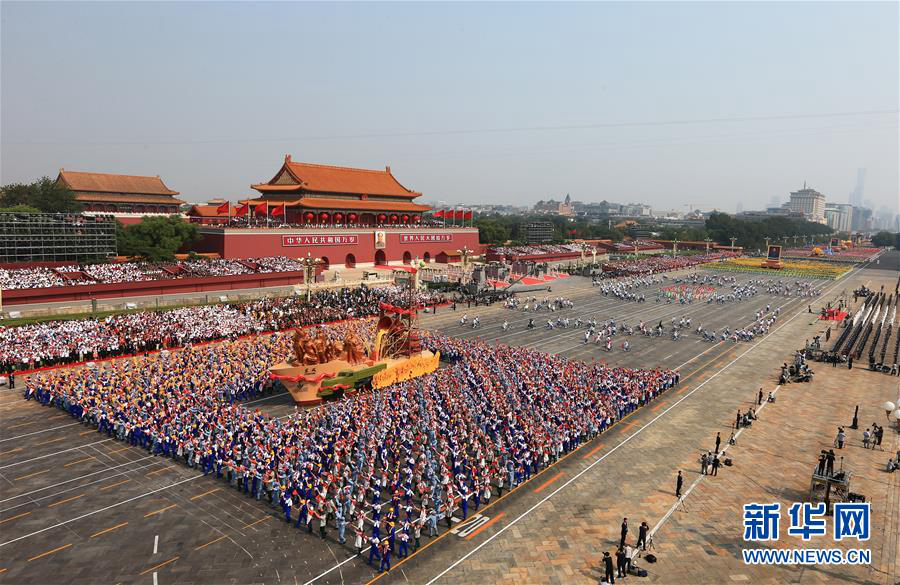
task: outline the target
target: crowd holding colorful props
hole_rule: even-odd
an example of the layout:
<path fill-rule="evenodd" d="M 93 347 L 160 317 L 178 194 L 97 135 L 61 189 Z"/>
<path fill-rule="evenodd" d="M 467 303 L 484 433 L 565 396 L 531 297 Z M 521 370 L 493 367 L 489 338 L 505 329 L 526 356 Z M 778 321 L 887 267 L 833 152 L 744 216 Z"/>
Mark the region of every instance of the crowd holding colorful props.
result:
<path fill-rule="evenodd" d="M 428 535 L 436 534 L 438 519 L 461 509 L 462 518 L 494 495 L 515 487 L 679 381 L 676 371 L 611 368 L 529 350 L 433 335 L 423 341 L 428 348 L 452 359 L 452 363 L 430 374 L 376 391 L 369 391 L 278 419 L 240 405 L 236 400 L 251 398 L 265 389 L 266 365 L 282 359 L 291 351 L 289 334 L 268 336 L 125 360 L 89 368 L 60 370 L 31 376 L 26 382 L 26 398 L 63 409 L 103 433 L 162 456 L 171 457 L 225 481 L 250 497 L 267 500 L 298 528 L 337 526 L 340 543 L 349 524 L 359 551 L 365 543 L 393 547 L 394 539 L 406 540 L 427 525 Z M 342 337 L 348 328 L 358 328 L 360 337 L 372 335 L 371 322 L 351 322 L 322 328 L 330 335 Z"/>
<path fill-rule="evenodd" d="M 690 285 L 680 284 L 666 286 L 661 289 L 662 294 L 665 298 L 679 301 L 683 300 L 688 301 L 698 300 L 697 301 L 705 300 L 715 293 L 715 288 L 710 286 L 702 285 Z"/>
<path fill-rule="evenodd" d="M 406 307 L 410 298 L 408 288 L 391 285 L 373 288 L 361 287 L 318 291 L 308 303 L 304 297 L 269 298 L 241 303 L 191 307 L 159 311 L 144 311 L 110 316 L 106 318 L 50 321 L 13 327 L 0 326 L 0 372 L 12 367 L 24 369 L 125 355 L 267 331 L 273 331 L 351 318 L 369 317 L 378 314 L 379 302 Z M 426 291 L 417 291 L 411 298 L 416 305 L 433 304 L 442 300 L 440 296 Z"/>
<path fill-rule="evenodd" d="M 806 261 L 792 260 L 783 260 L 783 268 L 775 270 L 764 266 L 765 260 L 761 258 L 732 258 L 706 267 L 720 270 L 762 273 L 780 276 L 825 279 L 836 279 L 852 269 L 853 265 L 811 260 Z"/>
<path fill-rule="evenodd" d="M 826 245 L 821 245 L 802 248 L 790 248 L 783 251 L 782 258 L 805 258 L 814 257 L 818 260 L 834 262 L 859 263 L 870 260 L 881 250 L 878 248 L 871 248 L 859 247 L 843 249 L 833 249 Z"/>

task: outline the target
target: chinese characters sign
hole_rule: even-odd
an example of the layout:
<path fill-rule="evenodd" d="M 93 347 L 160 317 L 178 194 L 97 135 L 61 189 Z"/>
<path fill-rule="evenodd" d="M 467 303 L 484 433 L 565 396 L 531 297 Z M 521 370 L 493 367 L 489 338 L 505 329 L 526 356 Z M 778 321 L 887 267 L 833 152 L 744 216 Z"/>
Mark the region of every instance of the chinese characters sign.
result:
<path fill-rule="evenodd" d="M 433 234 L 429 233 L 404 233 L 400 235 L 400 243 L 403 244 L 428 243 L 443 242 L 451 242 L 454 235 L 447 233 L 437 233 Z"/>
<path fill-rule="evenodd" d="M 763 504 L 744 504 L 743 524 L 744 530 L 743 537 L 744 541 L 771 541 L 779 539 L 779 523 L 781 516 L 781 503 Z M 833 540 L 838 541 L 848 538 L 854 538 L 867 541 L 870 537 L 870 507 L 868 503 L 851 503 L 839 502 L 834 504 L 833 527 Z M 805 540 L 810 540 L 812 536 L 826 536 L 826 507 L 824 503 L 815 504 L 807 503 L 795 503 L 788 509 L 790 522 L 787 533 L 792 536 L 798 536 Z"/>
<path fill-rule="evenodd" d="M 354 245 L 358 245 L 358 235 L 282 235 L 282 247 L 309 246 Z"/>

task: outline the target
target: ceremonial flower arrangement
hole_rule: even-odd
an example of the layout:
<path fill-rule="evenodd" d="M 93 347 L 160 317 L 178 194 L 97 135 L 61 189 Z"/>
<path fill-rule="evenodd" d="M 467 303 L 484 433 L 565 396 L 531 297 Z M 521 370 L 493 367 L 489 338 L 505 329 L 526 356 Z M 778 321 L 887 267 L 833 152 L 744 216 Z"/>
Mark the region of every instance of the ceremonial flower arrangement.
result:
<path fill-rule="evenodd" d="M 733 258 L 704 266 L 709 269 L 748 272 L 757 272 L 773 275 L 802 277 L 806 278 L 835 279 L 840 277 L 847 273 L 852 267 L 851 265 L 832 262 L 825 262 L 814 260 L 785 260 L 783 269 L 775 270 L 764 267 L 764 258 Z"/>
<path fill-rule="evenodd" d="M 841 250 L 833 250 L 823 245 L 823 246 L 803 248 L 793 248 L 783 251 L 783 258 L 804 258 L 815 257 L 818 261 L 834 262 L 857 263 L 868 261 L 879 252 L 879 248 L 852 248 Z"/>

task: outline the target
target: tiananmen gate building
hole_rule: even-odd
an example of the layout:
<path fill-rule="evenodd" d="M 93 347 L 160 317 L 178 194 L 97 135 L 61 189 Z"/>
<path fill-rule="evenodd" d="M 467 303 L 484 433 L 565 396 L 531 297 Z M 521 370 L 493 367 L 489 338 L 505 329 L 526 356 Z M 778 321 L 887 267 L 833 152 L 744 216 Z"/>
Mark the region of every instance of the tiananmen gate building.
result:
<path fill-rule="evenodd" d="M 198 228 L 203 240 L 195 246 L 198 251 L 217 253 L 226 258 L 236 258 L 281 255 L 296 258 L 310 256 L 322 258 L 330 267 L 351 267 L 381 264 L 408 264 L 417 258 L 428 262 L 436 260 L 439 254 L 453 257 L 460 248 L 478 249 L 478 229 L 469 227 L 426 227 L 421 224 L 423 215 L 431 207 L 414 201 L 421 193 L 408 189 L 395 178 L 387 166 L 384 171 L 295 162 L 287 154 L 281 167 L 269 182 L 250 185 L 261 194 L 258 198 L 240 200 L 246 215 L 255 219 L 244 226 L 234 217 L 229 227 L 203 225 Z"/>

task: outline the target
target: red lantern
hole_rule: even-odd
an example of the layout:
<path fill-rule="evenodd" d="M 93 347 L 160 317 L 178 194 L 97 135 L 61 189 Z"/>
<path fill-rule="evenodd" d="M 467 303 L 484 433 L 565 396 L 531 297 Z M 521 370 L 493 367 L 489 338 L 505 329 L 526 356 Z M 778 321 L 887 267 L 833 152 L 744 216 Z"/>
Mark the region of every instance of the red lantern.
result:
<path fill-rule="evenodd" d="M 420 215 L 415 215 L 413 216 L 413 220 L 415 223 L 419 223 L 421 219 Z"/>
<path fill-rule="evenodd" d="M 397 223 L 398 219 L 398 218 L 397 214 L 391 214 L 390 219 L 390 221 L 393 225 L 393 223 Z"/>
<path fill-rule="evenodd" d="M 409 217 L 407 214 L 403 214 L 402 217 L 402 222 L 404 223 L 408 223 L 409 221 Z"/>
<path fill-rule="evenodd" d="M 334 219 L 335 223 L 341 223 L 341 221 L 343 218 L 343 214 L 339 212 L 336 212 L 334 215 Z"/>
<path fill-rule="evenodd" d="M 382 213 L 380 214 L 378 214 L 377 218 L 380 223 L 383 223 L 387 217 L 386 214 Z"/>
<path fill-rule="evenodd" d="M 315 216 L 313 212 L 307 212 L 303 215 L 307 223 L 311 223 L 313 220 Z"/>
<path fill-rule="evenodd" d="M 329 214 L 326 212 L 321 212 L 319 215 L 320 221 L 324 223 L 325 222 L 328 220 Z"/>
<path fill-rule="evenodd" d="M 352 223 L 356 222 L 357 218 L 358 217 L 356 213 L 349 213 L 348 215 L 348 219 L 350 223 Z"/>

